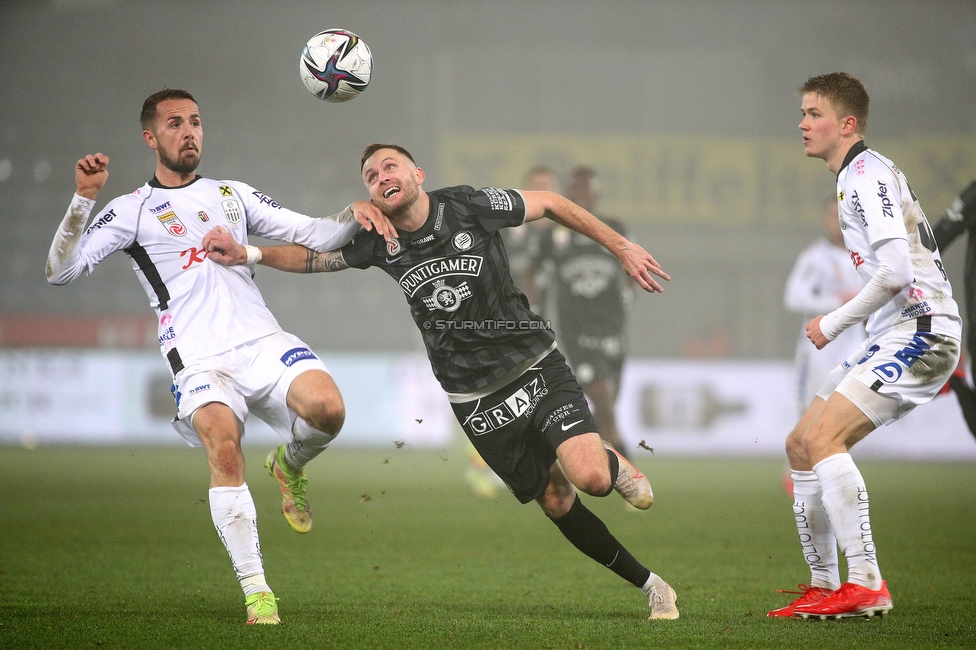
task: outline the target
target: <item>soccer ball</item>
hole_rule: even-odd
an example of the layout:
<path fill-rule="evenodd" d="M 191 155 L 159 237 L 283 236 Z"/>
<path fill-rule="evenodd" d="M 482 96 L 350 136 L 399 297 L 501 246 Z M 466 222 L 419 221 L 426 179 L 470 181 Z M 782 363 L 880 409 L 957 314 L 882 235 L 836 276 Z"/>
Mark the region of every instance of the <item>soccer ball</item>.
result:
<path fill-rule="evenodd" d="M 367 87 L 371 77 L 372 61 L 371 53 L 365 42 L 352 32 L 340 29 L 330 29 L 321 32 L 309 39 L 305 46 L 300 59 L 300 73 L 303 83 L 312 94 L 321 99 L 331 102 L 343 102 L 355 98 Z"/>

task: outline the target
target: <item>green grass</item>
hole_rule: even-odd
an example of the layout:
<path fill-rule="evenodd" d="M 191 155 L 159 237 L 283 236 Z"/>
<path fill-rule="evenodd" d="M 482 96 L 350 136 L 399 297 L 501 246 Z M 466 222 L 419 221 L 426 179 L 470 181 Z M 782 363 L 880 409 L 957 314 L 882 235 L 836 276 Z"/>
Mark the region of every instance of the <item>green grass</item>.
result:
<path fill-rule="evenodd" d="M 243 597 L 211 521 L 207 499 L 208 476 L 203 452 L 186 448 L 0 448 L 0 648 L 400 648 L 911 648 L 976 646 L 976 465 L 860 462 L 871 496 L 873 522 L 881 565 L 896 606 L 886 619 L 821 622 L 765 619 L 765 612 L 792 597 L 774 592 L 809 580 L 799 551 L 788 498 L 780 488 L 781 460 L 637 458 L 654 485 L 656 504 L 647 514 L 627 511 L 618 497 L 583 499 L 638 558 L 671 583 L 679 593 L 680 620 L 649 623 L 642 594 L 571 547 L 534 505 L 521 506 L 506 491 L 493 500 L 476 499 L 463 484 L 464 450 L 422 452 L 391 447 L 387 450 L 331 450 L 308 468 L 316 528 L 304 537 L 292 532 L 280 514 L 276 484 L 263 473 L 264 449 L 248 449 L 248 482 L 256 501 L 267 576 L 279 599 L 283 626 L 244 626 Z"/>

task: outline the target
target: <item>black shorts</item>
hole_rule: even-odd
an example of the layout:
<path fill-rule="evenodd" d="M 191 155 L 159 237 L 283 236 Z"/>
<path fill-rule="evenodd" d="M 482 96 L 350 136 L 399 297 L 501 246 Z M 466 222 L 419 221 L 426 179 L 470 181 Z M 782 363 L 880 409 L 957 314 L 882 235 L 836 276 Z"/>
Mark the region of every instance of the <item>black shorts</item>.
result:
<path fill-rule="evenodd" d="M 516 380 L 488 396 L 471 402 L 452 404 L 453 410 L 467 436 L 486 463 L 505 483 L 520 502 L 527 503 L 543 494 L 550 480 L 550 468 L 556 460 L 555 449 L 567 439 L 586 433 L 597 432 L 596 425 L 580 386 L 561 353 L 555 350 Z"/>

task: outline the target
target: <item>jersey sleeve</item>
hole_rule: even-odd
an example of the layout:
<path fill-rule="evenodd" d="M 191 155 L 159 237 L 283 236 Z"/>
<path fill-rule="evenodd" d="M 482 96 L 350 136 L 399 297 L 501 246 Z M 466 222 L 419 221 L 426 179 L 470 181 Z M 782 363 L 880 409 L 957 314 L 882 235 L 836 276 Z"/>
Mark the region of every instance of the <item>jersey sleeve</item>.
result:
<path fill-rule="evenodd" d="M 324 218 L 318 218 L 298 213 L 283 207 L 272 198 L 246 184 L 232 181 L 224 181 L 235 189 L 241 197 L 244 204 L 247 217 L 248 233 L 278 241 L 296 244 L 321 252 L 339 249 L 350 240 L 361 228 L 354 218 L 352 211 L 348 208 L 337 214 Z"/>
<path fill-rule="evenodd" d="M 385 240 L 381 235 L 363 230 L 354 237 L 340 249 L 343 260 L 349 268 L 366 269 L 373 265 L 373 258 L 377 251 L 383 252 L 381 246 L 385 245 Z"/>
<path fill-rule="evenodd" d="M 49 252 L 46 268 L 48 282 L 55 285 L 67 284 L 84 274 L 90 275 L 96 266 L 113 252 L 123 249 L 134 241 L 138 225 L 136 212 L 126 209 L 126 196 L 109 203 L 85 229 L 87 221 L 95 202 L 75 195 L 55 236 Z"/>
<path fill-rule="evenodd" d="M 525 217 L 525 204 L 524 199 L 519 191 L 487 187 L 477 190 L 466 185 L 458 188 L 472 213 L 479 221 L 485 230 L 492 232 L 508 227 L 518 226 L 524 223 Z"/>

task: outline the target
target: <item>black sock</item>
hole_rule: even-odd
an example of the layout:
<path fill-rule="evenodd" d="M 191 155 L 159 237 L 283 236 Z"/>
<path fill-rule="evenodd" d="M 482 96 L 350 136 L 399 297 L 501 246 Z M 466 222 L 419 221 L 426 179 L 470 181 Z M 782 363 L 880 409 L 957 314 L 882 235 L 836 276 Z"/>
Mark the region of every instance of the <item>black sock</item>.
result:
<path fill-rule="evenodd" d="M 639 588 L 645 584 L 650 575 L 650 571 L 638 562 L 609 531 L 603 522 L 583 505 L 578 496 L 565 516 L 551 519 L 561 532 L 578 550 L 616 573 Z"/>
<path fill-rule="evenodd" d="M 609 471 L 610 471 L 611 484 L 609 489 L 605 493 L 595 496 L 606 497 L 612 493 L 619 473 L 619 460 L 616 454 L 608 449 L 606 451 L 608 458 Z"/>

